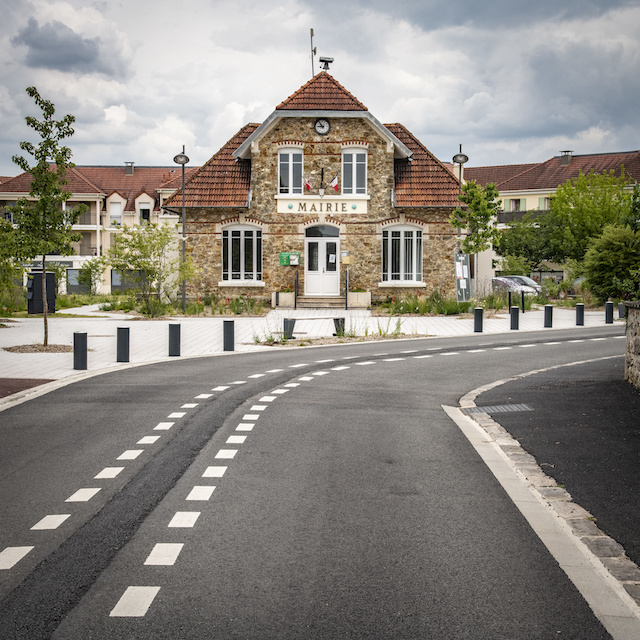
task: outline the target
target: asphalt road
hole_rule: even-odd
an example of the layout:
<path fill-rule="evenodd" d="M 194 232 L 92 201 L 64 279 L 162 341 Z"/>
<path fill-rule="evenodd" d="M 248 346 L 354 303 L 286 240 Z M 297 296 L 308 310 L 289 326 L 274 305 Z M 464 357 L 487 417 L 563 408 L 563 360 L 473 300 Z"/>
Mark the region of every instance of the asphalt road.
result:
<path fill-rule="evenodd" d="M 1 413 L 0 500 L 3 507 L 0 549 L 34 547 L 10 568 L 0 571 L 0 638 L 550 638 L 610 638 L 606 631 L 441 405 L 455 406 L 462 394 L 484 383 L 545 366 L 624 353 L 619 327 L 579 332 L 607 340 L 569 343 L 575 332 L 554 332 L 552 347 L 547 334 L 391 342 L 185 360 L 132 369 L 84 380 Z"/>

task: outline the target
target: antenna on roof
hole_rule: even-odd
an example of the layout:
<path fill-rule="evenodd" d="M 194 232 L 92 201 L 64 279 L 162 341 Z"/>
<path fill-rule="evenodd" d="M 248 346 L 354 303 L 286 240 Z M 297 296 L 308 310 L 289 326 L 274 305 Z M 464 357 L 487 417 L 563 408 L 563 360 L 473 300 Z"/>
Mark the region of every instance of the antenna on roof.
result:
<path fill-rule="evenodd" d="M 314 67 L 314 57 L 317 53 L 317 49 L 313 46 L 313 42 L 314 32 L 313 28 L 310 29 L 311 51 L 311 56 L 312 74 L 312 78 L 315 74 Z"/>
<path fill-rule="evenodd" d="M 324 57 L 320 57 L 319 60 L 321 64 L 321 68 L 326 71 L 330 70 L 329 69 L 329 65 L 334 62 L 333 58 Z"/>

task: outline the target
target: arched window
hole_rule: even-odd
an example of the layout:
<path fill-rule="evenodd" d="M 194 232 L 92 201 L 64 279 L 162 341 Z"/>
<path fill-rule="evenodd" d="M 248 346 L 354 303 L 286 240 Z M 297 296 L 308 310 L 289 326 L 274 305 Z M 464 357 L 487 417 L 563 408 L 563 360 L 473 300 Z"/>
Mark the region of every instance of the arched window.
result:
<path fill-rule="evenodd" d="M 382 282 L 402 281 L 418 283 L 422 281 L 422 230 L 416 227 L 404 226 L 393 226 L 384 229 L 382 235 Z"/>
<path fill-rule="evenodd" d="M 278 150 L 278 166 L 279 194 L 303 194 L 303 152 L 302 148 L 294 147 L 285 147 Z"/>
<path fill-rule="evenodd" d="M 222 281 L 262 281 L 262 230 L 251 226 L 239 225 L 224 228 L 222 232 Z"/>

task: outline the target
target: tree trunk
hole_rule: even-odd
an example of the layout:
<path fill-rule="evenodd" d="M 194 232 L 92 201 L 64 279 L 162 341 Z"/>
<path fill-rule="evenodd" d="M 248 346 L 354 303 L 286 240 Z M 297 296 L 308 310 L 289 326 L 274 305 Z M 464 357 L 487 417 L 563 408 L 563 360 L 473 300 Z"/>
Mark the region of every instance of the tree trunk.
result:
<path fill-rule="evenodd" d="M 43 344 L 45 347 L 48 346 L 48 305 L 46 283 L 46 257 L 43 253 L 42 260 L 42 289 L 43 309 L 44 331 L 44 335 Z"/>

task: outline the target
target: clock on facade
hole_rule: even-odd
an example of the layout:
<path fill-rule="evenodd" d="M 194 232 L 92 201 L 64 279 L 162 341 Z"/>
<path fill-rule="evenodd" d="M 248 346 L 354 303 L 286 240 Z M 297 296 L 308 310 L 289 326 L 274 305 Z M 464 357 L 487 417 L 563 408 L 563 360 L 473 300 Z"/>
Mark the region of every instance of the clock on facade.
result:
<path fill-rule="evenodd" d="M 330 129 L 330 122 L 324 118 L 320 118 L 316 120 L 314 127 L 316 132 L 320 135 L 325 135 L 329 133 Z"/>

